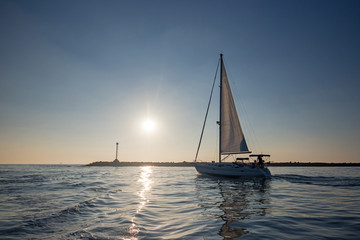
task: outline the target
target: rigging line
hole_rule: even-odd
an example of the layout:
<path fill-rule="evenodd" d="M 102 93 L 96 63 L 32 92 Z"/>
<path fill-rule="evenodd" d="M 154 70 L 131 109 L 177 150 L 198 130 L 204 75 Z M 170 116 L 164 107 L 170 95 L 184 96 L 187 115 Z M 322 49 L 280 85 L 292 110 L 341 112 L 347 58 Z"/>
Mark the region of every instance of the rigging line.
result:
<path fill-rule="evenodd" d="M 229 154 L 227 156 L 222 159 L 222 161 L 226 159 L 230 156 L 231 156 L 233 155 Z"/>
<path fill-rule="evenodd" d="M 244 126 L 243 130 L 246 134 L 247 138 L 246 138 L 252 146 L 255 150 L 257 153 L 258 151 L 262 152 L 262 147 L 260 142 L 257 137 L 256 133 L 254 130 L 252 122 L 250 120 L 245 103 L 245 102 L 239 93 L 241 93 L 238 83 L 236 81 L 232 81 L 233 78 L 231 77 L 230 80 L 231 83 L 236 90 L 234 95 L 233 95 L 238 105 L 240 111 L 239 113 L 240 123 L 241 121 L 243 128 Z M 227 74 L 231 76 L 231 70 L 232 69 L 228 70 Z"/>
<path fill-rule="evenodd" d="M 220 62 L 220 59 L 219 59 L 215 74 L 214 79 L 212 86 L 211 92 L 208 104 L 206 113 L 202 129 L 200 138 L 199 143 L 196 154 L 195 159 L 194 161 L 196 162 L 198 155 L 202 139 L 207 118 L 211 102 L 214 88 L 217 74 Z"/>
<path fill-rule="evenodd" d="M 243 101 L 240 101 L 240 106 L 241 106 L 243 111 L 244 117 L 245 122 L 249 130 L 248 132 L 251 138 L 252 136 L 253 140 L 253 141 L 255 149 L 258 148 L 256 151 L 258 152 L 259 150 L 262 154 L 262 146 L 260 141 L 258 140 L 257 135 L 254 129 L 253 125 L 251 121 L 249 121 L 249 115 L 246 108 L 245 103 L 244 105 Z"/>

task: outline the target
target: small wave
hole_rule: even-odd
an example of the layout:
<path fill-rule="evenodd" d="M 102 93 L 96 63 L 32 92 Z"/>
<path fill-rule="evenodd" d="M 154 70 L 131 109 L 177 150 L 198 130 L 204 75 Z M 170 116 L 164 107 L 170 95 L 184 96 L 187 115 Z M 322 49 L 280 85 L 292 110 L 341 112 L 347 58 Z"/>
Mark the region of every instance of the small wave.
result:
<path fill-rule="evenodd" d="M 73 183 L 68 183 L 67 185 L 70 187 L 76 188 L 80 187 L 84 187 L 84 184 L 80 182 L 75 182 Z"/>
<path fill-rule="evenodd" d="M 48 177 L 43 175 L 37 174 L 33 174 L 29 175 L 24 175 L 19 177 L 15 176 L 7 177 L 2 177 L 0 180 L 0 184 L 4 185 L 11 184 L 27 184 L 42 183 L 48 180 Z"/>
<path fill-rule="evenodd" d="M 73 215 L 80 214 L 82 210 L 88 207 L 92 207 L 95 205 L 91 202 L 93 202 L 94 198 L 87 200 L 79 203 L 74 206 L 66 208 L 57 212 L 49 214 L 49 215 L 38 217 L 33 219 L 28 222 L 28 225 L 38 227 L 43 227 L 48 225 L 49 224 L 57 221 L 64 222 L 64 218 L 65 220 L 69 215 Z"/>
<path fill-rule="evenodd" d="M 78 230 L 78 231 L 68 234 L 67 238 L 74 239 L 85 239 L 92 240 L 99 239 L 97 238 L 91 233 L 85 230 Z"/>
<path fill-rule="evenodd" d="M 360 186 L 360 178 L 352 177 L 335 177 L 313 176 L 307 176 L 292 174 L 283 174 L 279 175 L 274 175 L 273 178 L 276 179 L 281 179 L 289 181 L 295 183 L 310 184 L 314 185 L 331 186 L 355 187 Z"/>
<path fill-rule="evenodd" d="M 107 191 L 107 189 L 99 187 L 93 187 L 86 189 L 94 192 L 102 193 L 106 193 Z"/>
<path fill-rule="evenodd" d="M 0 236 L 14 236 L 18 238 L 18 239 L 23 238 L 25 238 L 24 233 L 24 228 L 21 226 L 16 226 L 5 229 L 1 229 L 0 232 Z M 1 239 L 5 239 L 7 238 L 3 238 Z"/>

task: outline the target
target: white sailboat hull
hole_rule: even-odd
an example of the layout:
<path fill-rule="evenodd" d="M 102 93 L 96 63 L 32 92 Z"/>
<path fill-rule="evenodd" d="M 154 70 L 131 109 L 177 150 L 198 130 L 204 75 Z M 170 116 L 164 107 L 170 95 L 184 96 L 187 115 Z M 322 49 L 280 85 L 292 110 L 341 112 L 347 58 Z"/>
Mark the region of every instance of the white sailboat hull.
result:
<path fill-rule="evenodd" d="M 263 177 L 268 178 L 272 177 L 270 172 L 267 168 L 263 168 L 247 166 L 248 165 L 241 166 L 237 164 L 229 163 L 196 163 L 195 166 L 196 169 L 199 173 L 204 174 L 220 176 L 231 177 Z"/>

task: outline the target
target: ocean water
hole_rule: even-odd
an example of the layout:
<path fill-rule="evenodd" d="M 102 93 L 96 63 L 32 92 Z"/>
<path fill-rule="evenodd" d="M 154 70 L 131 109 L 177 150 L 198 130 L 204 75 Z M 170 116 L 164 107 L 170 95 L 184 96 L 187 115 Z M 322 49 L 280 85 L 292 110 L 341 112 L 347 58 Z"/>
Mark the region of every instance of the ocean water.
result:
<path fill-rule="evenodd" d="M 193 167 L 86 167 L 77 165 L 0 165 L 0 239 L 359 239 L 360 233 L 360 167 L 270 167 L 273 177 L 267 180 L 261 179 L 243 179 L 221 178 L 198 175 Z"/>

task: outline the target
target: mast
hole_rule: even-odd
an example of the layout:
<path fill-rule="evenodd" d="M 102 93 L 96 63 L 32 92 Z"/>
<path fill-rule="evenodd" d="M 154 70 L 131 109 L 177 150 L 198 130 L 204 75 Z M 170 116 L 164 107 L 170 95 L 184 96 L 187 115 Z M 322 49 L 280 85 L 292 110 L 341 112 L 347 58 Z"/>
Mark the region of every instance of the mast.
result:
<path fill-rule="evenodd" d="M 220 99 L 219 116 L 219 163 L 221 163 L 221 129 L 222 119 L 221 115 L 222 109 L 222 82 L 223 64 L 223 55 L 221 52 L 220 57 L 220 87 L 219 85 L 220 91 Z"/>

